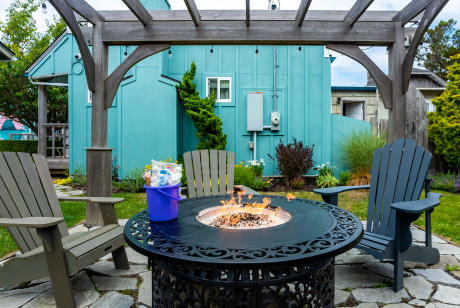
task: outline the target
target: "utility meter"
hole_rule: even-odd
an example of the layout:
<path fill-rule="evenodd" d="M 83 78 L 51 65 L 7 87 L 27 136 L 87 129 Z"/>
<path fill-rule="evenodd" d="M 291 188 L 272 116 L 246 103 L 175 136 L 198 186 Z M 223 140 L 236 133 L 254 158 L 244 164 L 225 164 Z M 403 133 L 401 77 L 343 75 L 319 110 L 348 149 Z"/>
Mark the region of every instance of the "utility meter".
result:
<path fill-rule="evenodd" d="M 278 112 L 272 112 L 271 115 L 271 130 L 274 131 L 279 131 L 280 129 L 280 113 Z"/>

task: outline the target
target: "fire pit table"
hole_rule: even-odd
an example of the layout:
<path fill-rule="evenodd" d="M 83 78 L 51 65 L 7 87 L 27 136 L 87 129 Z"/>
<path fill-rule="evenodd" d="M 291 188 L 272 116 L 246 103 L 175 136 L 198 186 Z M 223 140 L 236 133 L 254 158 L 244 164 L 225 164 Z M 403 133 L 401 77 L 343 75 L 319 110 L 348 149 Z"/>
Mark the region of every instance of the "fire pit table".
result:
<path fill-rule="evenodd" d="M 287 197 L 255 195 L 251 200 L 245 195 L 241 201 L 250 203 L 256 201 L 262 202 L 264 197 L 271 197 L 271 209 L 281 206 L 287 221 L 272 227 L 263 227 L 256 229 L 225 229 L 204 224 L 196 218 L 211 211 L 213 207 L 219 206 L 222 199 L 231 199 L 231 195 L 188 199 L 180 202 L 178 219 L 166 222 L 150 222 L 147 210 L 138 213 L 127 222 L 125 228 L 125 238 L 129 246 L 141 254 L 148 256 L 149 265 L 152 269 L 152 307 L 334 307 L 334 257 L 350 249 L 359 242 L 363 234 L 363 226 L 356 216 L 345 210 L 325 203 L 304 199 L 296 199 L 288 201 Z"/>

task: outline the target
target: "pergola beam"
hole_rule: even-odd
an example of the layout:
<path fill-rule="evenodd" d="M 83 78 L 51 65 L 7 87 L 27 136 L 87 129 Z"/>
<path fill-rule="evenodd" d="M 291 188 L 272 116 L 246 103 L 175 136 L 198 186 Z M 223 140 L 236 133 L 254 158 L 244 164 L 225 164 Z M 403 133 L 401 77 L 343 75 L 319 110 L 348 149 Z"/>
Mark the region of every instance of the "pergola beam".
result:
<path fill-rule="evenodd" d="M 83 0 L 65 0 L 66 3 L 72 7 L 72 9 L 80 15 L 87 19 L 88 21 L 94 25 L 98 22 L 102 22 L 106 19 L 97 11 L 85 1 Z"/>
<path fill-rule="evenodd" d="M 433 0 L 413 0 L 402 9 L 398 14 L 394 16 L 393 21 L 398 22 L 400 22 L 403 26 L 409 22 L 414 18 L 420 14 Z"/>
<path fill-rule="evenodd" d="M 194 0 L 184 0 L 185 3 L 191 17 L 195 25 L 196 26 L 198 26 L 200 24 L 201 20 L 200 14 L 198 10 Z"/>
<path fill-rule="evenodd" d="M 288 21 L 295 22 L 297 10 L 250 10 L 251 21 Z M 201 21 L 246 21 L 246 10 L 200 10 L 200 17 Z M 192 18 L 187 10 L 149 10 L 148 12 L 154 21 L 172 22 L 173 21 L 192 21 Z M 349 11 L 345 10 L 309 10 L 304 20 L 306 21 L 343 21 Z M 127 22 L 138 21 L 137 17 L 129 10 L 100 10 L 99 13 L 104 17 L 106 22 Z M 359 19 L 360 22 L 392 22 L 393 17 L 398 14 L 398 11 L 365 11 Z M 77 21 L 87 21 L 84 17 L 77 16 Z M 410 21 L 419 21 L 419 18 Z"/>
<path fill-rule="evenodd" d="M 139 0 L 122 0 L 125 4 L 130 10 L 144 26 L 146 26 L 152 21 L 152 17 Z"/>
<path fill-rule="evenodd" d="M 74 35 L 82 57 L 84 67 L 87 80 L 88 88 L 91 91 L 95 91 L 95 63 L 87 44 L 82 31 L 77 21 L 70 5 L 63 0 L 49 0 L 52 5 L 64 20 L 71 30 Z"/>
<path fill-rule="evenodd" d="M 246 0 L 246 24 L 248 28 L 250 24 L 250 0 Z"/>
<path fill-rule="evenodd" d="M 395 29 L 393 22 L 357 22 L 352 29 L 342 21 L 338 22 L 322 21 L 311 21 L 300 27 L 291 21 L 279 21 L 275 22 L 251 20 L 251 27 L 247 29 L 245 21 L 202 21 L 198 30 L 192 22 L 160 22 L 153 19 L 152 26 L 145 28 L 137 22 L 105 22 L 101 39 L 108 45 L 136 45 L 168 42 L 172 45 L 223 45 L 227 44 L 244 45 L 323 45 L 336 42 L 351 43 L 362 45 L 389 45 L 395 41 Z M 86 41 L 92 41 L 92 33 L 91 29 L 82 28 L 85 34 Z"/>
<path fill-rule="evenodd" d="M 357 0 L 353 6 L 347 14 L 344 19 L 344 22 L 350 26 L 351 28 L 355 24 L 362 15 L 373 2 L 375 0 Z"/>
<path fill-rule="evenodd" d="M 312 0 L 302 0 L 302 1 L 299 6 L 295 19 L 298 26 L 302 26 L 303 21 L 304 21 Z"/>

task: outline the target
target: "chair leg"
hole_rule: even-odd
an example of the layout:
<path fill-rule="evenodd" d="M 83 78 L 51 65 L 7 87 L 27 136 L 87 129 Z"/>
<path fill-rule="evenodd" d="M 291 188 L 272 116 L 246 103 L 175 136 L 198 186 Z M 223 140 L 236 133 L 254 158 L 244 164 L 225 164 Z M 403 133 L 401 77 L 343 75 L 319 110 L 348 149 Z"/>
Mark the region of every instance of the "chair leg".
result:
<path fill-rule="evenodd" d="M 57 307 L 62 308 L 75 308 L 76 306 L 72 291 L 68 268 L 66 263 L 65 254 L 63 248 L 60 234 L 57 226 L 50 227 L 37 229 L 38 236 L 43 240 L 45 255 L 54 295 Z"/>
<path fill-rule="evenodd" d="M 398 254 L 395 255 L 394 266 L 394 282 L 393 288 L 395 292 L 399 292 L 403 287 L 404 267 L 404 259 Z"/>
<path fill-rule="evenodd" d="M 129 270 L 130 267 L 129 264 L 125 248 L 126 247 L 122 246 L 112 251 L 112 256 L 114 261 L 115 267 L 115 268 Z"/>

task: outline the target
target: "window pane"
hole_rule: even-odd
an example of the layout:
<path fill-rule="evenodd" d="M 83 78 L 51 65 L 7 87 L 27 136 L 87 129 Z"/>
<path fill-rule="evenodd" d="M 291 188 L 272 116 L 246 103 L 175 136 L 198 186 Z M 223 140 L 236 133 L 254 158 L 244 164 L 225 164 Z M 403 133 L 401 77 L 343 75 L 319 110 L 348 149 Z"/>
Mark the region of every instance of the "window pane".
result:
<path fill-rule="evenodd" d="M 228 80 L 221 80 L 220 83 L 220 99 L 229 99 L 230 97 L 230 81 Z"/>
<path fill-rule="evenodd" d="M 217 79 L 209 79 L 209 95 L 210 95 L 214 92 L 217 96 Z"/>

